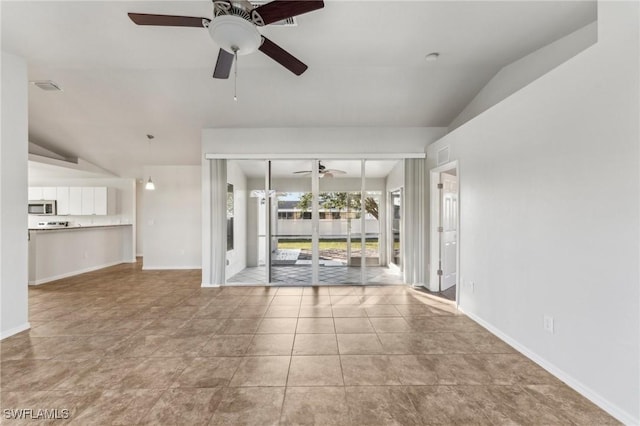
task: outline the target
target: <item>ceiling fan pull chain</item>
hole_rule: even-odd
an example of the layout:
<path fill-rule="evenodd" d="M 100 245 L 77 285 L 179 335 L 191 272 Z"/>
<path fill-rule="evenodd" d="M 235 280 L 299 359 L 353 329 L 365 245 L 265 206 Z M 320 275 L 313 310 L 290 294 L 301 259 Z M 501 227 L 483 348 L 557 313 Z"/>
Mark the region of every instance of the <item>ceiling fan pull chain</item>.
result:
<path fill-rule="evenodd" d="M 238 102 L 237 101 L 237 74 L 238 54 L 237 56 L 238 49 L 234 47 L 233 49 L 234 53 L 234 101 Z"/>

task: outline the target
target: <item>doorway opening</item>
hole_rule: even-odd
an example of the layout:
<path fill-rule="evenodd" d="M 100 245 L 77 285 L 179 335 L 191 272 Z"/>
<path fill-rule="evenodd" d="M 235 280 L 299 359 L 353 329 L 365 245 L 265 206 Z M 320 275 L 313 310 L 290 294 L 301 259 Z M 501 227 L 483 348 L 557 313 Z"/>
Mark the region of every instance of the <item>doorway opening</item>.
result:
<path fill-rule="evenodd" d="M 431 220 L 430 229 L 431 253 L 429 291 L 449 300 L 458 302 L 459 296 L 459 200 L 459 176 L 457 163 L 455 161 L 431 170 L 430 176 L 431 184 Z"/>
<path fill-rule="evenodd" d="M 236 251 L 242 253 L 240 240 L 244 238 L 247 258 L 244 269 L 235 269 L 227 274 L 226 282 L 236 284 L 315 285 L 324 284 L 402 284 L 403 280 L 400 268 L 393 268 L 389 261 L 388 242 L 393 239 L 386 235 L 394 213 L 388 212 L 388 176 L 393 173 L 393 184 L 397 185 L 397 176 L 401 176 L 402 160 L 329 159 L 252 160 L 227 160 L 228 179 L 235 181 L 235 197 L 247 197 L 247 202 L 238 202 L 235 206 L 247 206 L 248 212 L 237 217 L 246 217 L 246 229 L 234 231 Z M 234 226 L 242 227 L 242 222 L 234 221 Z"/>

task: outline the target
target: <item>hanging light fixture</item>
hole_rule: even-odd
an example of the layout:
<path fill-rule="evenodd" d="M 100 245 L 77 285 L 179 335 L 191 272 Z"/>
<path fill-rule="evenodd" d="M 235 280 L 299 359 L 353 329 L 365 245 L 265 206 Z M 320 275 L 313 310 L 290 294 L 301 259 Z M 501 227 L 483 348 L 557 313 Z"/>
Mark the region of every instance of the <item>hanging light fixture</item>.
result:
<path fill-rule="evenodd" d="M 145 185 L 145 189 L 148 190 L 155 190 L 155 185 L 150 175 Z M 149 152 L 151 152 L 151 141 L 154 137 L 153 135 L 149 134 L 146 135 L 149 141 Z"/>
<path fill-rule="evenodd" d="M 151 176 L 149 176 L 149 178 L 145 185 L 145 189 L 148 190 L 155 190 L 155 185 L 151 178 Z"/>

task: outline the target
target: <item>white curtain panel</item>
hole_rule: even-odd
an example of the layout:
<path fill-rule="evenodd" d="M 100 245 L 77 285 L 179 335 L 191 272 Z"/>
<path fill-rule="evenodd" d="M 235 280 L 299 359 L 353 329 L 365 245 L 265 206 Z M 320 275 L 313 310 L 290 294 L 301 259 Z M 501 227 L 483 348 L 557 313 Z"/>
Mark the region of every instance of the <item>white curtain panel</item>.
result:
<path fill-rule="evenodd" d="M 211 251 L 212 262 L 211 267 L 211 284 L 216 285 L 224 285 L 226 280 L 225 276 L 227 248 L 227 214 L 226 210 L 227 198 L 227 160 L 223 159 L 213 159 L 211 163 Z"/>
<path fill-rule="evenodd" d="M 428 224 L 427 206 L 426 202 L 428 198 L 428 185 L 426 171 L 426 159 L 413 159 L 405 159 L 404 197 L 402 201 L 404 206 L 403 219 L 404 232 L 402 236 L 402 250 L 404 279 L 407 284 L 424 284 L 426 275 L 426 248 Z"/>

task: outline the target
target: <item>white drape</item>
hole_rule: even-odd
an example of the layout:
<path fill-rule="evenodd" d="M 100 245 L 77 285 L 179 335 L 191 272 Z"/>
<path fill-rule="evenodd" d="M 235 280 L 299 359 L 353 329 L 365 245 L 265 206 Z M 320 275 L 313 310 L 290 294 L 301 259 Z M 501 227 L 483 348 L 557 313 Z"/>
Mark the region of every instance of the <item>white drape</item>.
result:
<path fill-rule="evenodd" d="M 427 262 L 426 255 L 426 247 L 428 227 L 427 203 L 428 195 L 428 181 L 426 173 L 426 164 L 424 159 L 404 159 L 405 182 L 404 193 L 404 215 L 403 220 L 404 236 L 402 245 L 404 265 L 404 279 L 407 284 L 425 284 L 427 275 L 426 266 Z"/>
<path fill-rule="evenodd" d="M 227 248 L 227 214 L 226 210 L 227 198 L 227 160 L 222 159 L 211 160 L 211 205 L 210 209 L 211 213 L 211 284 L 216 285 L 224 285 L 226 280 L 225 276 Z"/>

